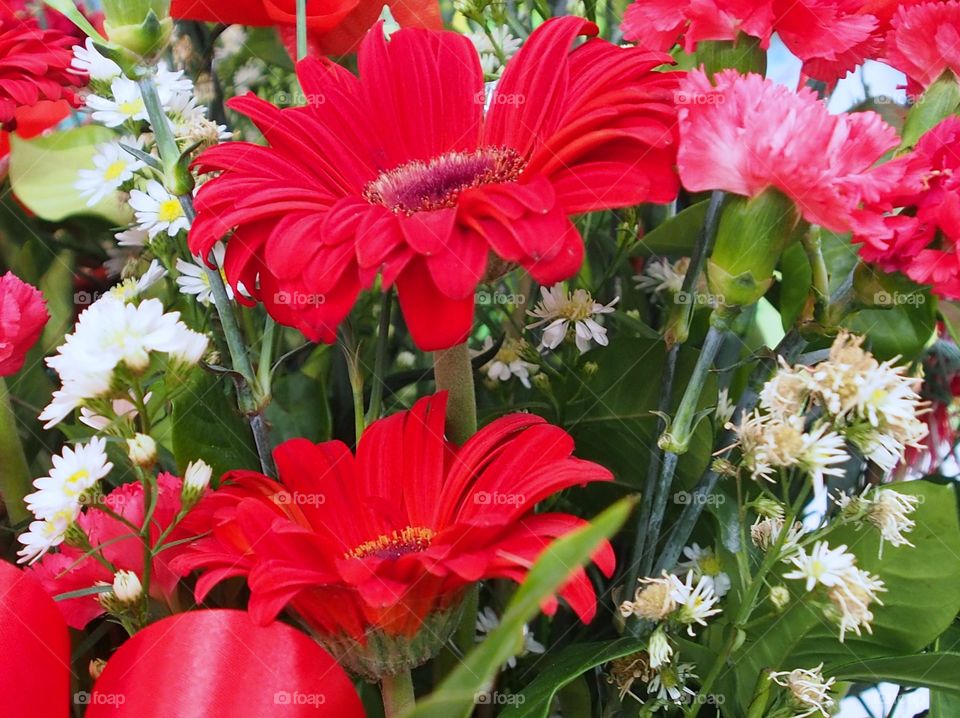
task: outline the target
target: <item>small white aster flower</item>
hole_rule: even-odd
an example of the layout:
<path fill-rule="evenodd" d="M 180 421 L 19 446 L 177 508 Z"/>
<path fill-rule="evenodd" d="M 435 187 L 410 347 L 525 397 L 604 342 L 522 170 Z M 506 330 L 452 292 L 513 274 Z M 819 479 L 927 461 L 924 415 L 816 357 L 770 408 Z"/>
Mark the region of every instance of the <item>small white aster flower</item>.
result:
<path fill-rule="evenodd" d="M 844 476 L 845 471 L 842 465 L 847 463 L 850 458 L 845 448 L 845 440 L 840 434 L 831 430 L 828 424 L 823 423 L 803 435 L 801 450 L 798 457 L 798 464 L 809 473 L 812 479 L 815 495 L 820 496 L 825 492 L 825 476 Z"/>
<path fill-rule="evenodd" d="M 729 590 L 731 586 L 729 575 L 721 570 L 721 564 L 712 547 L 700 547 L 697 542 L 683 548 L 684 560 L 677 564 L 678 573 L 693 572 L 694 578 L 698 580 L 703 576 L 708 579 L 717 598 L 722 598 Z"/>
<path fill-rule="evenodd" d="M 143 591 L 141 581 L 135 572 L 127 570 L 120 570 L 114 576 L 112 587 L 112 593 L 116 600 L 124 604 L 132 604 L 137 602 L 141 598 Z"/>
<path fill-rule="evenodd" d="M 23 546 L 18 552 L 18 563 L 33 563 L 42 557 L 46 552 L 62 543 L 70 526 L 74 521 L 79 512 L 79 508 L 70 508 L 62 511 L 50 518 L 33 521 L 29 525 L 28 530 L 19 536 L 18 540 Z"/>
<path fill-rule="evenodd" d="M 637 288 L 652 294 L 670 293 L 675 294 L 681 291 L 683 283 L 689 264 L 689 258 L 683 258 L 674 263 L 664 258 L 657 258 L 645 263 L 641 274 L 634 276 Z"/>
<path fill-rule="evenodd" d="M 118 127 L 129 121 L 142 121 L 148 119 L 146 108 L 137 83 L 125 77 L 116 77 L 111 82 L 111 97 L 107 98 L 94 94 L 86 95 L 86 106 L 93 111 L 92 116 L 93 120 L 108 127 Z"/>
<path fill-rule="evenodd" d="M 506 382 L 515 376 L 525 388 L 531 389 L 530 376 L 538 371 L 539 367 L 533 363 L 525 361 L 522 357 L 527 344 L 523 339 L 507 338 L 503 343 L 494 358 L 489 362 L 482 369 L 490 380 L 500 382 Z M 488 336 L 484 342 L 482 351 L 489 350 L 493 345 L 493 339 Z"/>
<path fill-rule="evenodd" d="M 110 81 L 122 75 L 122 70 L 117 63 L 101 54 L 96 48 L 92 39 L 87 37 L 83 46 L 73 46 L 74 57 L 71 62 L 71 66 L 76 72 L 89 75 L 90 79 L 96 81 Z"/>
<path fill-rule="evenodd" d="M 134 437 L 126 439 L 127 449 L 127 454 L 132 464 L 137 466 L 148 467 L 152 466 L 155 462 L 157 457 L 157 446 L 155 440 L 147 434 L 137 433 Z"/>
<path fill-rule="evenodd" d="M 157 180 L 150 180 L 147 184 L 146 191 L 132 190 L 130 197 L 130 205 L 134 209 L 139 228 L 148 232 L 150 239 L 164 231 L 171 237 L 175 236 L 180 232 L 189 229 L 191 223 L 184 212 L 179 198 L 171 194 Z"/>
<path fill-rule="evenodd" d="M 88 407 L 81 407 L 80 412 L 79 421 L 84 424 L 98 431 L 103 431 L 109 426 L 114 419 L 97 414 Z M 113 416 L 119 419 L 134 419 L 138 413 L 136 406 L 133 402 L 133 394 L 131 391 L 131 400 L 121 398 L 112 400 L 111 405 Z M 144 397 L 144 401 L 148 402 L 153 393 L 148 392 Z"/>
<path fill-rule="evenodd" d="M 149 232 L 136 228 L 131 228 L 115 234 L 116 239 L 119 247 L 130 248 L 142 248 L 146 246 L 149 240 Z"/>
<path fill-rule="evenodd" d="M 729 396 L 729 391 L 726 387 L 719 390 L 718 394 L 717 403 L 715 414 L 717 421 L 721 426 L 725 425 L 731 420 L 736 409 L 736 403 L 732 401 Z"/>
<path fill-rule="evenodd" d="M 789 691 L 791 703 L 798 712 L 794 714 L 793 718 L 806 718 L 818 713 L 825 718 L 829 718 L 831 708 L 836 704 L 830 694 L 835 682 L 835 678 L 824 679 L 822 673 L 823 663 L 812 669 L 795 669 L 791 671 L 771 672 L 770 677 L 774 682 Z"/>
<path fill-rule="evenodd" d="M 220 60 L 227 58 L 240 53 L 244 49 L 247 39 L 247 33 L 243 26 L 239 25 L 231 25 L 222 32 L 217 39 L 214 55 L 215 59 Z"/>
<path fill-rule="evenodd" d="M 673 654 L 673 648 L 662 627 L 658 627 L 650 636 L 647 649 L 651 668 L 657 669 L 669 663 Z"/>
<path fill-rule="evenodd" d="M 783 576 L 787 579 L 805 580 L 807 591 L 811 591 L 818 583 L 829 588 L 842 583 L 850 570 L 855 567 L 855 557 L 847 551 L 847 545 L 841 545 L 832 550 L 825 541 L 818 541 L 809 554 L 802 548 L 796 551 L 790 556 L 789 560 L 797 569 Z"/>
<path fill-rule="evenodd" d="M 639 585 L 635 592 L 634 601 L 623 601 L 619 608 L 621 615 L 626 618 L 632 615 L 641 618 L 653 621 L 659 621 L 664 619 L 676 610 L 677 604 L 672 595 L 673 589 L 673 584 L 668 574 L 664 572 L 662 576 L 657 578 L 643 578 L 639 580 Z"/>
<path fill-rule="evenodd" d="M 204 305 L 208 305 L 214 302 L 209 276 L 200 256 L 194 256 L 192 262 L 177 258 L 176 268 L 179 275 L 176 280 L 180 293 L 186 295 L 194 295 L 197 301 Z M 213 249 L 214 258 L 218 267 L 223 267 L 225 255 L 225 247 L 222 242 L 218 242 Z M 234 297 L 232 286 L 226 280 L 224 284 L 228 298 L 232 301 Z"/>
<path fill-rule="evenodd" d="M 672 587 L 671 597 L 678 605 L 676 616 L 679 621 L 688 625 L 688 635 L 694 635 L 693 623 L 706 626 L 706 619 L 721 612 L 720 608 L 713 608 L 719 599 L 714 592 L 712 579 L 702 576 L 694 586 L 694 571 L 688 571 L 685 582 L 675 575 L 670 576 Z"/>
<path fill-rule="evenodd" d="M 212 477 L 212 467 L 203 460 L 199 459 L 189 463 L 185 471 L 183 482 L 184 491 L 188 490 L 200 494 L 209 487 Z"/>
<path fill-rule="evenodd" d="M 916 523 L 910 517 L 919 503 L 919 497 L 898 492 L 892 489 L 882 488 L 876 489 L 868 498 L 869 486 L 861 496 L 852 496 L 845 494 L 840 494 L 837 499 L 837 503 L 844 515 L 853 519 L 864 518 L 879 530 L 881 539 L 879 549 L 881 558 L 885 540 L 889 542 L 895 547 L 902 546 L 914 546 L 905 535 L 914 529 Z"/>
<path fill-rule="evenodd" d="M 486 76 L 493 76 L 498 74 L 503 66 L 503 60 L 508 61 L 520 49 L 521 40 L 512 35 L 506 26 L 497 26 L 490 31 L 494 41 L 484 32 L 473 32 L 467 34 L 468 39 L 472 42 L 480 57 L 481 66 Z M 503 55 L 503 59 L 497 51 L 497 47 Z"/>
<path fill-rule="evenodd" d="M 120 142 L 108 142 L 99 146 L 92 159 L 95 169 L 80 169 L 75 186 L 81 197 L 86 198 L 88 207 L 93 207 L 108 196 L 116 192 L 126 183 L 132 180 L 135 174 L 147 165 L 123 149 Z M 139 142 L 133 138 L 124 138 L 121 142 L 130 146 L 139 147 Z"/>
<path fill-rule="evenodd" d="M 880 592 L 887 591 L 883 581 L 867 572 L 853 566 L 843 576 L 843 580 L 828 589 L 827 594 L 834 607 L 839 614 L 840 630 L 839 641 L 843 642 L 847 631 L 852 631 L 861 637 L 863 629 L 872 634 L 872 623 L 874 616 L 870 608 L 873 603 L 883 605 L 878 596 Z"/>
<path fill-rule="evenodd" d="M 485 607 L 477 614 L 476 625 L 477 639 L 481 640 L 500 625 L 500 619 L 491 607 Z M 523 631 L 524 645 L 520 657 L 530 654 L 543 654 L 546 650 L 544 646 L 535 639 L 529 627 L 525 625 Z M 505 664 L 512 669 L 517 665 L 516 656 L 512 656 Z"/>
<path fill-rule="evenodd" d="M 167 276 L 167 271 L 158 260 L 153 259 L 143 274 L 138 278 L 131 277 L 119 283 L 110 289 L 109 296 L 124 302 L 131 302 L 144 294 L 148 289 Z"/>
<path fill-rule="evenodd" d="M 265 66 L 261 60 L 255 58 L 250 60 L 236 70 L 233 76 L 234 87 L 236 95 L 242 95 L 251 92 L 253 87 L 263 79 Z"/>
<path fill-rule="evenodd" d="M 546 325 L 541 339 L 541 347 L 551 349 L 557 348 L 567 335 L 571 323 L 575 332 L 575 343 L 581 354 L 589 350 L 594 343 L 605 347 L 609 342 L 605 328 L 596 321 L 595 317 L 613 312 L 619 297 L 605 305 L 595 302 L 590 293 L 583 289 L 577 289 L 570 294 L 561 283 L 548 288 L 541 287 L 541 301 L 526 314 L 539 319 L 526 327 L 530 329 Z"/>
<path fill-rule="evenodd" d="M 775 415 L 786 416 L 804 414 L 810 391 L 810 380 L 809 373 L 805 367 L 792 368 L 780 357 L 781 365 L 773 376 L 764 385 L 759 396 L 759 404 L 764 410 Z"/>
<path fill-rule="evenodd" d="M 86 444 L 81 444 L 74 448 L 65 447 L 60 455 L 52 456 L 53 465 L 48 475 L 35 480 L 32 485 L 38 490 L 26 496 L 25 500 L 28 508 L 39 521 L 51 521 L 57 524 L 59 520 L 66 520 L 68 526 L 79 513 L 84 495 L 109 473 L 113 465 L 107 460 L 105 439 L 96 437 Z M 47 525 L 44 530 L 51 530 Z"/>
<path fill-rule="evenodd" d="M 785 520 L 781 517 L 758 517 L 757 521 L 751 526 L 751 540 L 759 549 L 765 552 L 776 546 L 780 538 L 780 533 L 784 530 Z M 804 533 L 804 528 L 801 522 L 794 522 L 784 538 L 780 551 L 781 560 L 785 560 L 797 550 L 799 540 Z"/>
<path fill-rule="evenodd" d="M 686 685 L 689 680 L 698 678 L 693 672 L 694 665 L 689 663 L 671 664 L 662 667 L 654 673 L 648 685 L 648 693 L 655 696 L 659 701 L 681 704 L 688 700 L 687 696 L 693 696 L 697 694 Z"/>
<path fill-rule="evenodd" d="M 181 96 L 191 96 L 194 91 L 194 82 L 181 70 L 171 71 L 165 62 L 158 63 L 156 75 L 154 79 L 160 99 L 164 109 L 169 109 L 172 103 Z"/>

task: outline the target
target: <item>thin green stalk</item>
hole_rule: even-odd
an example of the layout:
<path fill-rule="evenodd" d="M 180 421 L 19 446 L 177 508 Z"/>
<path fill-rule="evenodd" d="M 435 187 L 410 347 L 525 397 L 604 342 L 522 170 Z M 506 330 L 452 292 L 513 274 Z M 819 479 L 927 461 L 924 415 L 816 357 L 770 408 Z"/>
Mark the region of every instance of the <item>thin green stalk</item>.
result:
<path fill-rule="evenodd" d="M 219 266 L 212 268 L 203 263 L 210 284 L 215 306 L 231 358 L 232 368 L 241 378 L 236 383 L 240 409 L 248 417 L 263 472 L 272 475 L 274 471 L 267 426 L 261 415 L 264 397 L 256 397 L 253 390 L 256 379 L 243 337 L 226 290 Z M 139 78 L 138 82 L 163 166 L 165 182 L 178 175 L 173 168 L 179 167 L 180 151 L 168 119 L 162 107 L 152 71 Z M 181 192 L 178 196 L 186 216 L 192 222 L 196 216 L 192 196 L 189 192 Z"/>
<path fill-rule="evenodd" d="M 383 700 L 385 718 L 396 718 L 409 712 L 415 705 L 415 696 L 411 672 L 406 670 L 394 675 L 385 676 L 381 678 L 381 693 Z"/>
<path fill-rule="evenodd" d="M 433 352 L 436 387 L 436 391 L 448 391 L 447 416 L 447 433 L 450 440 L 457 444 L 462 444 L 477 431 L 477 416 L 473 370 L 466 342 L 444 350 Z"/>
<path fill-rule="evenodd" d="M 306 14 L 306 0 L 296 0 L 296 29 L 297 57 L 298 61 L 306 57 L 308 52 Z"/>
<path fill-rule="evenodd" d="M 812 228 L 802 236 L 801 242 L 811 266 L 812 274 L 812 287 L 815 298 L 815 318 L 821 322 L 825 319 L 829 298 L 829 276 L 825 260 L 823 256 L 820 231 L 816 228 Z"/>
<path fill-rule="evenodd" d="M 368 424 L 379 418 L 382 410 L 382 401 L 385 375 L 389 344 L 389 333 L 391 324 L 393 289 L 388 289 L 383 295 L 381 302 L 377 343 L 370 399 L 366 420 Z"/>
<path fill-rule="evenodd" d="M 10 400 L 10 396 L 5 380 L 0 377 L 0 490 L 11 524 L 18 524 L 31 516 L 23 499 L 31 491 L 31 479 L 17 424 L 17 420 Z"/>

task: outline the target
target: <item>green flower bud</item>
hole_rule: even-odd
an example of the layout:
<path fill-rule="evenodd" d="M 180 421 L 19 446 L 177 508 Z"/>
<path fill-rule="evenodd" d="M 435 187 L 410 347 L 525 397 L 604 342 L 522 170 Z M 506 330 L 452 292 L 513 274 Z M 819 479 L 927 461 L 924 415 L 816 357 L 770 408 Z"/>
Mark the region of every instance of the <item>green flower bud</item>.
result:
<path fill-rule="evenodd" d="M 752 199 L 736 196 L 728 198 L 722 210 L 714 250 L 708 262 L 707 273 L 710 292 L 716 296 L 718 302 L 726 306 L 743 306 L 753 304 L 766 293 L 773 281 L 773 273 L 783 251 L 792 239 L 800 219 L 791 200 L 775 189 L 768 189 Z"/>
<path fill-rule="evenodd" d="M 169 0 L 131 0 L 109 0 L 104 3 L 105 16 L 104 29 L 111 43 L 142 57 L 152 57 L 164 49 L 170 38 L 173 28 L 173 21 L 169 16 Z"/>

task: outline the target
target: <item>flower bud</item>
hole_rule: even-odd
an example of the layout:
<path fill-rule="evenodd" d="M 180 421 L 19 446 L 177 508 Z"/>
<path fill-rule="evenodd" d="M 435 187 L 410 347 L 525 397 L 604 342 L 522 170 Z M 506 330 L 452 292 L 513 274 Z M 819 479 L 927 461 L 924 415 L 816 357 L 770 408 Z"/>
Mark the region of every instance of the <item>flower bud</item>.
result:
<path fill-rule="evenodd" d="M 723 207 L 714 248 L 708 264 L 707 273 L 710 292 L 716 296 L 719 303 L 728 306 L 746 306 L 754 303 L 764 295 L 772 283 L 774 270 L 783 251 L 789 243 L 798 224 L 798 214 L 791 200 L 777 190 L 769 189 L 752 198 L 730 196 Z"/>
<path fill-rule="evenodd" d="M 89 661 L 88 668 L 89 674 L 92 680 L 96 681 L 101 675 L 107 664 L 106 660 L 97 658 Z"/>
<path fill-rule="evenodd" d="M 110 613 L 118 614 L 137 603 L 142 597 L 143 589 L 138 576 L 133 571 L 121 570 L 115 574 L 111 591 L 100 594 L 100 603 Z"/>
<path fill-rule="evenodd" d="M 110 42 L 142 57 L 150 57 L 155 55 L 165 47 L 172 33 L 173 22 L 169 15 L 170 7 L 170 0 L 103 0 L 104 17 L 104 29 Z"/>
<path fill-rule="evenodd" d="M 129 460 L 136 466 L 147 468 L 151 467 L 156 462 L 157 454 L 157 450 L 156 443 L 153 438 L 148 435 L 137 433 L 133 438 L 126 440 Z"/>
<path fill-rule="evenodd" d="M 790 600 L 790 594 L 788 589 L 784 586 L 775 586 L 770 589 L 770 601 L 778 611 L 782 611 L 786 607 Z"/>
<path fill-rule="evenodd" d="M 208 488 L 212 478 L 212 467 L 202 460 L 199 459 L 188 464 L 184 475 L 181 498 L 184 508 L 188 508 L 194 505 L 202 495 L 204 491 Z"/>

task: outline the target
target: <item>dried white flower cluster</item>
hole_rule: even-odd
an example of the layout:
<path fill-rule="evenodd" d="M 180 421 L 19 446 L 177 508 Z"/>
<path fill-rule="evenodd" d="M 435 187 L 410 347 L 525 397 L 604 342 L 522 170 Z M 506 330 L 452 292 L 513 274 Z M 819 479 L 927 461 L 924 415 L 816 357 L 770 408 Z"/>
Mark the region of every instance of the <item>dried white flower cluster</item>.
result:
<path fill-rule="evenodd" d="M 894 366 L 894 360 L 881 363 L 862 348 L 862 338 L 842 332 L 833 343 L 828 359 L 812 367 L 782 365 L 760 392 L 760 408 L 731 428 L 737 432 L 745 466 L 754 478 L 772 479 L 778 469 L 798 468 L 809 474 L 818 493 L 822 492 L 826 476 L 843 474 L 842 466 L 850 459 L 846 444 L 854 445 L 863 456 L 885 471 L 890 471 L 901 461 L 908 446 L 915 446 L 926 435 L 926 424 L 918 418 L 926 408 L 917 391 L 922 380 L 907 375 L 905 367 Z"/>
<path fill-rule="evenodd" d="M 822 672 L 823 663 L 812 669 L 795 669 L 791 671 L 775 672 L 770 674 L 771 681 L 787 689 L 790 703 L 795 712 L 792 718 L 806 718 L 817 713 L 826 718 L 830 715 L 829 711 L 836 702 L 830 694 L 835 682 L 834 678 L 824 679 Z"/>

